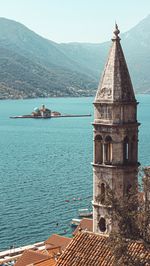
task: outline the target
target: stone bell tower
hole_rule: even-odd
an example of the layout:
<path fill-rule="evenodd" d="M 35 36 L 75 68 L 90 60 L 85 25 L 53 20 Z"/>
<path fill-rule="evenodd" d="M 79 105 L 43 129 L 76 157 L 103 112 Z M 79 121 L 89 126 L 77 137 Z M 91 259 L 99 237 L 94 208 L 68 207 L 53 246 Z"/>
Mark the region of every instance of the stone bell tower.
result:
<path fill-rule="evenodd" d="M 112 39 L 112 44 L 102 77 L 96 95 L 94 102 L 94 147 L 93 170 L 93 182 L 94 186 L 93 191 L 93 231 L 96 233 L 108 234 L 116 228 L 116 222 L 113 220 L 112 209 L 106 202 L 106 193 L 109 186 L 117 199 L 123 201 L 124 197 L 129 190 L 137 185 L 138 157 L 138 128 L 139 124 L 137 122 L 137 104 L 127 66 L 121 46 L 119 34 L 120 32 L 116 24 L 114 32 L 114 36 Z"/>

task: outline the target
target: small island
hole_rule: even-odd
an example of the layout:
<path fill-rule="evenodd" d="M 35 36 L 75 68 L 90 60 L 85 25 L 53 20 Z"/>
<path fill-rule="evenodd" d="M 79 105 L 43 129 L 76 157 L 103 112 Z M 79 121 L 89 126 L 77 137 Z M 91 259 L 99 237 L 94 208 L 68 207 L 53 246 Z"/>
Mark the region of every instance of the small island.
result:
<path fill-rule="evenodd" d="M 61 116 L 61 113 L 56 111 L 51 111 L 50 109 L 46 108 L 44 104 L 40 107 L 42 108 L 35 107 L 37 108 L 34 108 L 34 110 L 31 114 L 32 117 L 35 118 L 50 118 L 54 116 Z"/>
<path fill-rule="evenodd" d="M 15 116 L 11 116 L 10 118 L 26 118 L 43 119 L 53 118 L 64 117 L 82 117 L 91 116 L 91 114 L 72 114 L 74 115 L 68 114 L 61 114 L 60 112 L 56 111 L 51 111 L 50 109 L 46 108 L 44 104 L 40 107 L 41 108 L 36 107 L 31 114 Z"/>

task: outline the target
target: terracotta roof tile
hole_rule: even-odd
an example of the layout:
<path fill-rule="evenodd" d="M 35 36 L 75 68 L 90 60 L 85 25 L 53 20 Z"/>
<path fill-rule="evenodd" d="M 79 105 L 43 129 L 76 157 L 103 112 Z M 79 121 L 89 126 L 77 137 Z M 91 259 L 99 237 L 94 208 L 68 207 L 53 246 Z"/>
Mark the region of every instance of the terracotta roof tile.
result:
<path fill-rule="evenodd" d="M 93 230 L 93 219 L 83 218 L 80 223 L 77 227 L 73 233 L 73 235 L 76 235 L 80 230 L 84 230 L 92 232 Z"/>
<path fill-rule="evenodd" d="M 32 263 L 32 264 L 39 261 L 46 259 L 50 258 L 49 257 L 48 255 L 42 254 L 38 252 L 30 250 L 25 250 L 22 255 L 18 260 L 15 265 L 16 266 L 25 266 Z"/>
<path fill-rule="evenodd" d="M 55 259 L 51 258 L 49 259 L 47 259 L 33 264 L 33 266 L 55 266 L 56 264 L 56 263 Z M 27 265 L 30 266 L 32 265 Z"/>
<path fill-rule="evenodd" d="M 77 234 L 68 246 L 62 255 L 61 255 L 56 264 L 56 266 L 112 266 L 114 261 L 113 251 L 112 251 L 108 245 L 109 241 L 109 238 L 105 236 L 100 235 L 89 232 L 82 232 Z M 128 252 L 131 256 L 133 260 L 140 259 L 143 264 L 141 265 L 146 266 L 150 266 L 150 252 L 147 251 L 144 247 L 142 243 L 133 241 L 130 241 L 128 245 Z"/>
<path fill-rule="evenodd" d="M 61 247 L 62 250 L 66 250 L 65 249 L 68 245 L 72 239 L 67 237 L 60 236 L 56 234 L 54 234 L 48 238 L 45 242 L 45 244 L 49 246 L 50 247 Z"/>

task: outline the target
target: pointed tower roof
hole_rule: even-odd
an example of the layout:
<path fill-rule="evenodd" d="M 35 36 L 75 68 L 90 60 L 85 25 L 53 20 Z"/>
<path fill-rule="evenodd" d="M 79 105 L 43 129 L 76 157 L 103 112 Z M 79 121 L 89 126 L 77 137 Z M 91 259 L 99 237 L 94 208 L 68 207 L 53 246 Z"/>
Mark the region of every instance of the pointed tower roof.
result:
<path fill-rule="evenodd" d="M 128 70 L 125 58 L 121 47 L 119 34 L 120 32 L 116 23 L 114 32 L 114 36 L 112 39 L 112 45 L 109 54 L 108 59 L 106 63 L 100 84 L 99 84 L 95 99 L 95 103 L 102 102 L 136 102 L 134 93 L 133 88 Z"/>

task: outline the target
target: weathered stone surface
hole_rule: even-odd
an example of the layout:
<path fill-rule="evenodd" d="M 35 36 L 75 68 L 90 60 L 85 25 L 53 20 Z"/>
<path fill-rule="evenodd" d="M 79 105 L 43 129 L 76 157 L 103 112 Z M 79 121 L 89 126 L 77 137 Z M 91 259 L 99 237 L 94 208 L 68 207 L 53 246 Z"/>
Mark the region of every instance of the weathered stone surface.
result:
<path fill-rule="evenodd" d="M 113 41 L 108 58 L 107 62 L 105 66 L 101 81 L 100 82 L 97 93 L 95 98 L 95 102 L 101 102 L 105 101 L 110 102 L 136 102 L 135 97 L 130 77 L 127 66 L 122 49 L 119 36 L 117 35 L 111 40 Z"/>

